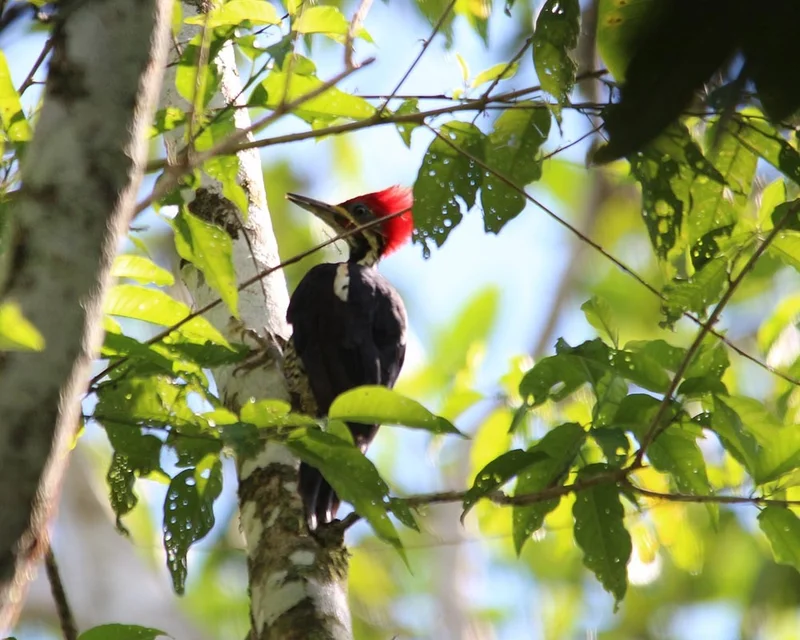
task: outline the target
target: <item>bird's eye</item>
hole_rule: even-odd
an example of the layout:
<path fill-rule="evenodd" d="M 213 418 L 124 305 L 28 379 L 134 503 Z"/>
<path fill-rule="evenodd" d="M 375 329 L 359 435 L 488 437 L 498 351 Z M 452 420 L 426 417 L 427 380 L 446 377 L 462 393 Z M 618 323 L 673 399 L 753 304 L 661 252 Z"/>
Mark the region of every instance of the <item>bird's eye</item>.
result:
<path fill-rule="evenodd" d="M 370 209 L 364 204 L 359 203 L 354 205 L 352 211 L 354 215 L 360 218 L 371 217 Z"/>

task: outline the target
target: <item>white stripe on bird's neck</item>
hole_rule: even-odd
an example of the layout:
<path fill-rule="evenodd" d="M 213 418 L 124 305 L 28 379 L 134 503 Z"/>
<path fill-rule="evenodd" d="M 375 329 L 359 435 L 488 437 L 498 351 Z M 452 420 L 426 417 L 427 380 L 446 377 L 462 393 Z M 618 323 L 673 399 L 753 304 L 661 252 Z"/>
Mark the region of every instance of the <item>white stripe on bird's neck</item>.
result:
<path fill-rule="evenodd" d="M 348 300 L 350 280 L 348 263 L 340 263 L 337 267 L 333 284 L 334 294 L 340 299 L 345 302 Z"/>

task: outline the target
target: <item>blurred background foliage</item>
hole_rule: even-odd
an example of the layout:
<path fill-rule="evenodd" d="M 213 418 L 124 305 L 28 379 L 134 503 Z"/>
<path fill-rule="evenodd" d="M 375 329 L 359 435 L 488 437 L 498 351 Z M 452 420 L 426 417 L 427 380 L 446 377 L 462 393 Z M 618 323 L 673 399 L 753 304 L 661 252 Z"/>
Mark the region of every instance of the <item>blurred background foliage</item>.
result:
<path fill-rule="evenodd" d="M 349 587 L 356 637 L 363 640 L 395 638 L 516 639 L 610 638 L 677 639 L 796 638 L 800 622 L 800 578 L 794 569 L 776 564 L 751 506 L 723 507 L 715 523 L 704 505 L 647 501 L 624 516 L 635 548 L 628 568 L 629 590 L 615 613 L 613 600 L 585 569 L 572 533 L 574 495 L 564 497 L 517 560 L 512 535 L 512 509 L 481 501 L 460 524 L 460 504 L 438 505 L 421 510 L 419 532 L 400 530 L 411 569 L 362 522 L 347 534 L 352 556 Z M 486 463 L 515 446 L 528 447 L 558 421 L 589 422 L 594 399 L 587 390 L 531 411 L 513 435 L 509 434 L 522 375 L 534 362 L 551 353 L 559 335 L 573 345 L 596 335 L 579 307 L 593 296 L 608 302 L 622 343 L 661 338 L 683 345 L 695 328 L 684 319 L 671 331 L 659 327 L 662 301 L 531 205 L 496 236 L 485 235 L 477 215 L 469 214 L 445 245 L 425 261 L 417 244 L 402 250 L 382 267 L 406 300 L 413 334 L 408 360 L 397 389 L 457 424 L 472 439 L 463 441 L 384 427 L 370 456 L 398 495 L 466 487 Z M 226 459 L 224 496 L 216 503 L 217 527 L 189 553 L 190 571 L 185 598 L 152 595 L 170 593 L 161 546 L 161 506 L 166 487 L 152 480 L 138 481 L 140 504 L 124 521 L 132 536 L 127 542 L 111 528 L 88 528 L 92 518 L 108 509 L 104 476 L 109 447 L 102 432 L 90 426 L 80 444 L 64 494 L 84 504 L 77 518 L 62 504 L 53 540 L 79 620 L 136 622 L 176 630 L 175 638 L 242 638 L 248 629 L 245 555 L 238 527 L 232 463 Z M 286 192 L 299 192 L 333 201 L 398 182 L 412 184 L 432 134 L 422 129 L 413 133 L 409 149 L 392 127 L 267 148 L 262 154 L 269 204 L 282 258 L 288 258 L 324 238 L 326 231 L 283 200 Z M 530 192 L 660 290 L 670 275 L 656 259 L 642 217 L 639 191 L 622 162 L 586 171 L 591 138 L 543 161 L 542 176 Z M 454 12 L 402 91 L 412 95 L 463 92 L 476 73 L 511 58 L 525 43 L 541 2 L 520 0 L 508 6 L 486 0 L 456 0 Z M 794 363 L 800 344 L 795 326 L 797 274 L 767 255 L 737 292 L 719 328 L 738 344 L 784 365 Z M 366 21 L 379 62 L 347 82 L 347 91 L 382 94 L 389 92 L 449 4 L 446 0 L 377 3 Z M 788 384 L 733 353 L 724 381 L 730 393 L 757 397 L 772 407 L 795 413 L 798 395 Z M 17 87 L 39 52 L 44 39 L 31 25 L 20 24 L 0 36 Z M 16 636 L 22 638 L 56 638 L 54 613 L 39 575 Z M 747 489 L 743 468 L 712 439 L 700 441 L 712 485 Z M 168 227 L 150 213 L 138 221 L 136 233 L 157 263 L 174 267 L 177 261 Z M 544 147 L 545 154 L 590 132 L 597 124 L 579 112 L 566 108 Z M 753 216 L 767 198 L 783 199 L 795 189 L 761 161 L 754 189 Z M 328 77 L 340 58 L 340 46 L 308 35 L 301 46 Z M 595 2 L 581 2 L 584 15 L 579 70 L 596 69 L 592 44 Z M 312 264 L 339 256 L 342 248 L 331 247 L 284 270 L 291 290 Z M 510 90 L 536 82 L 530 56 L 525 56 L 514 79 L 500 81 Z M 636 474 L 650 489 L 670 491 L 669 479 L 646 468 Z M 575 100 L 597 101 L 596 86 L 579 84 Z M 599 446 L 590 441 L 582 454 L 586 463 L 601 459 Z M 478 116 L 477 125 L 488 130 L 496 113 Z M 350 15 L 354 2 L 328 2 Z M 81 557 L 79 546 L 93 550 L 83 562 L 70 562 Z M 269 134 L 292 130 L 280 121 Z M 785 495 L 794 496 L 794 482 L 785 483 Z M 83 590 L 96 595 L 85 602 L 78 594 Z M 144 340 L 146 329 L 130 326 Z"/>

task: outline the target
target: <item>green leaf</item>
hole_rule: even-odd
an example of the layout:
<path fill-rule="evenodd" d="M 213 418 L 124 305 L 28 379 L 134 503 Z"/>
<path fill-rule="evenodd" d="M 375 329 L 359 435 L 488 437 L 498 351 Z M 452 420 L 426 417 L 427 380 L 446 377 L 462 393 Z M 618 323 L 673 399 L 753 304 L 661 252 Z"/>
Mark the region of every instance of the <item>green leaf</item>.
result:
<path fill-rule="evenodd" d="M 193 106 L 198 114 L 203 112 L 205 105 L 209 105 L 219 89 L 220 78 L 218 67 L 214 64 L 207 64 L 208 60 L 214 60 L 225 42 L 224 38 L 212 38 L 210 43 L 204 51 L 203 33 L 197 33 L 183 49 L 176 71 L 175 85 L 179 95 Z"/>
<path fill-rule="evenodd" d="M 159 266 L 148 258 L 143 256 L 130 254 L 122 254 L 115 257 L 111 272 L 112 276 L 118 278 L 126 278 L 135 280 L 143 284 L 155 284 L 161 286 L 172 286 L 174 283 L 174 278 L 171 272 Z"/>
<path fill-rule="evenodd" d="M 25 318 L 18 303 L 10 300 L 0 303 L 0 351 L 42 351 L 45 346 L 44 338 L 34 325 Z"/>
<path fill-rule="evenodd" d="M 696 434 L 677 428 L 671 427 L 660 434 L 649 446 L 647 450 L 647 456 L 657 470 L 670 474 L 680 492 L 695 495 L 714 495 L 707 475 L 704 457 L 696 441 Z M 719 519 L 719 505 L 711 503 L 707 503 L 709 514 L 715 526 Z"/>
<path fill-rule="evenodd" d="M 329 122 L 339 118 L 358 120 L 366 119 L 376 114 L 376 108 L 364 99 L 344 92 L 333 87 L 303 102 L 291 112 L 310 122 L 316 121 Z M 291 67 L 293 71 L 291 78 L 288 82 L 288 93 L 286 92 L 287 84 L 287 73 L 274 69 L 260 85 L 261 91 L 255 91 L 249 103 L 254 106 L 262 106 L 274 109 L 285 102 L 293 102 L 320 88 L 325 83 L 311 75 L 301 75 L 298 69 Z M 287 59 L 287 66 L 291 66 Z"/>
<path fill-rule="evenodd" d="M 190 311 L 186 305 L 172 298 L 164 291 L 125 284 L 113 286 L 106 297 L 104 311 L 110 315 L 130 318 L 168 327 L 178 323 L 189 315 Z M 201 344 L 207 341 L 232 349 L 225 338 L 203 317 L 196 317 L 176 330 L 175 345 L 176 347 L 184 341 Z"/>
<path fill-rule="evenodd" d="M 78 640 L 155 640 L 160 636 L 172 637 L 160 630 L 136 625 L 115 624 L 107 624 L 94 627 L 82 633 L 78 636 Z"/>
<path fill-rule="evenodd" d="M 396 548 L 405 561 L 405 554 L 395 527 L 386 512 L 390 505 L 388 487 L 373 465 L 352 442 L 315 428 L 294 432 L 287 441 L 289 448 L 302 460 L 318 469 L 342 499 L 353 504 L 355 511 L 369 522 L 378 537 L 388 542 Z"/>
<path fill-rule="evenodd" d="M 444 418 L 435 415 L 417 402 L 383 386 L 362 386 L 342 393 L 332 403 L 328 412 L 329 419 L 370 424 L 393 424 L 426 430 L 436 434 L 454 434 L 464 436 L 457 428 Z"/>
<path fill-rule="evenodd" d="M 511 64 L 505 62 L 501 62 L 481 72 L 475 77 L 471 83 L 471 88 L 476 88 L 481 85 L 487 83 L 500 79 L 508 79 L 514 77 L 518 71 L 519 67 L 518 61 Z"/>
<path fill-rule="evenodd" d="M 768 412 L 762 403 L 754 399 L 738 396 L 716 397 L 715 402 L 716 410 L 713 415 L 712 428 L 720 437 L 726 449 L 732 453 L 747 468 L 756 484 L 763 484 L 774 481 L 800 465 L 800 433 L 795 425 L 786 425 Z"/>
<path fill-rule="evenodd" d="M 242 421 L 263 428 L 293 427 L 300 426 L 312 426 L 317 424 L 313 418 L 291 412 L 291 405 L 281 400 L 270 399 L 272 400 L 249 401 L 242 406 L 240 416 Z"/>
<path fill-rule="evenodd" d="M 292 24 L 292 30 L 297 33 L 304 34 L 320 33 L 331 37 L 338 42 L 344 42 L 350 28 L 349 22 L 337 7 L 331 6 L 311 6 L 307 5 L 299 16 Z M 358 29 L 355 35 L 372 43 L 372 39 L 363 27 Z"/>
<path fill-rule="evenodd" d="M 601 333 L 605 334 L 614 346 L 618 346 L 619 334 L 610 305 L 606 299 L 592 296 L 592 298 L 584 303 L 581 308 L 589 324 Z"/>
<path fill-rule="evenodd" d="M 575 540 L 584 553 L 583 562 L 588 569 L 593 572 L 606 590 L 614 596 L 617 604 L 623 599 L 627 589 L 627 566 L 632 550 L 632 543 L 630 535 L 624 525 L 624 511 L 620 498 L 620 491 L 618 485 L 611 483 L 605 483 L 577 492 L 573 512 L 575 523 L 574 530 Z M 580 470 L 576 481 L 581 482 L 610 469 L 606 465 L 594 464 Z"/>
<path fill-rule="evenodd" d="M 636 2 L 626 2 L 618 0 L 599 0 L 597 22 L 597 48 L 604 63 L 616 80 L 621 83 L 625 81 L 625 73 L 632 56 L 637 34 L 650 25 L 653 19 L 659 16 L 659 0 L 647 0 Z"/>
<path fill-rule="evenodd" d="M 580 28 L 581 10 L 579 0 L 546 0 L 537 18 L 533 39 L 533 59 L 537 75 L 542 88 L 557 100 L 556 113 L 560 113 L 560 107 L 566 103 L 570 92 L 575 82 L 577 65 L 569 54 L 577 45 Z"/>
<path fill-rule="evenodd" d="M 226 231 L 217 225 L 209 223 L 182 209 L 174 219 L 172 225 L 175 232 L 175 245 L 179 255 L 202 271 L 209 286 L 219 294 L 234 316 L 238 318 L 238 294 L 236 274 L 233 263 L 233 252 L 232 239 Z"/>
<path fill-rule="evenodd" d="M 800 155 L 773 126 L 765 118 L 759 118 L 759 112 L 754 109 L 748 109 L 745 113 L 756 117 L 741 118 L 738 136 L 743 145 L 757 153 L 765 160 L 797 184 L 800 184 Z"/>
<path fill-rule="evenodd" d="M 464 201 L 467 211 L 474 205 L 478 189 L 481 185 L 483 172 L 480 166 L 468 156 L 483 160 L 485 136 L 475 125 L 456 121 L 444 125 L 440 133 L 449 140 L 450 144 L 437 136 L 432 142 L 424 157 L 413 189 L 415 226 L 414 241 L 422 244 L 424 256 L 431 254 L 427 240 L 433 240 L 438 247 L 442 246 L 450 233 L 462 220 L 461 208 L 458 198 Z"/>
<path fill-rule="evenodd" d="M 763 352 L 767 352 L 772 346 L 787 326 L 793 325 L 800 314 L 800 294 L 793 294 L 781 300 L 774 309 L 769 317 L 763 321 L 758 330 L 757 337 L 758 348 Z"/>
<path fill-rule="evenodd" d="M 209 28 L 215 28 L 223 26 L 237 26 L 243 23 L 248 23 L 252 25 L 279 25 L 281 21 L 276 9 L 273 5 L 264 0 L 231 0 L 215 8 L 207 14 L 190 17 L 185 20 L 186 24 L 201 25 L 207 24 Z"/>
<path fill-rule="evenodd" d="M 676 280 L 664 287 L 664 293 L 666 300 L 662 305 L 662 311 L 665 316 L 664 326 L 671 326 L 682 317 L 685 312 L 693 312 L 701 317 L 705 317 L 708 306 L 716 303 L 720 300 L 728 281 L 728 260 L 724 257 L 718 257 L 707 263 L 688 280 Z"/>
<path fill-rule="evenodd" d="M 791 566 L 800 572 L 800 519 L 790 508 L 775 506 L 769 506 L 762 510 L 758 517 L 760 527 L 770 542 L 775 560 L 779 563 Z"/>
<path fill-rule="evenodd" d="M 541 451 L 525 451 L 517 449 L 504 453 L 484 466 L 476 475 L 473 485 L 466 493 L 463 502 L 463 512 L 461 516 L 462 524 L 467 514 L 479 499 L 502 486 L 526 468 L 543 462 L 549 459 L 547 454 Z"/>
<path fill-rule="evenodd" d="M 416 122 L 408 122 L 404 123 L 398 123 L 397 128 L 400 135 L 407 147 L 410 148 L 411 140 L 411 135 L 414 130 L 420 126 L 420 124 Z M 394 115 L 398 116 L 419 113 L 418 102 L 418 98 L 405 100 L 396 111 Z"/>
<path fill-rule="evenodd" d="M 536 156 L 549 135 L 551 119 L 550 111 L 542 105 L 532 102 L 523 102 L 501 114 L 496 121 L 492 132 L 488 137 L 486 147 L 486 164 L 518 188 L 512 187 L 492 172 L 485 170 L 481 190 L 481 202 L 483 210 L 485 230 L 498 233 L 506 223 L 518 215 L 524 208 L 527 201 L 521 190 L 527 185 L 541 178 L 542 173 L 541 160 Z"/>
<path fill-rule="evenodd" d="M 22 109 L 19 94 L 14 87 L 9 67 L 5 55 L 0 50 L 0 121 L 6 134 L 11 142 L 26 142 L 32 138 L 32 130 Z"/>
<path fill-rule="evenodd" d="M 586 438 L 586 432 L 576 423 L 566 423 L 556 427 L 550 431 L 535 445 L 529 449 L 527 453 L 543 453 L 548 457 L 538 464 L 531 465 L 519 472 L 514 496 L 529 495 L 563 483 L 575 458 L 578 454 Z M 514 542 L 517 555 L 521 553 L 524 545 L 543 524 L 545 516 L 556 508 L 560 501 L 559 497 L 529 505 L 514 505 L 512 517 Z"/>
<path fill-rule="evenodd" d="M 176 593 L 183 595 L 187 573 L 187 553 L 192 544 L 206 536 L 211 530 L 215 521 L 213 510 L 213 504 L 222 491 L 222 465 L 218 457 L 208 456 L 203 464 L 193 469 L 184 470 L 173 478 L 168 489 L 164 504 L 164 545 L 167 556 L 167 566 L 170 572 Z"/>

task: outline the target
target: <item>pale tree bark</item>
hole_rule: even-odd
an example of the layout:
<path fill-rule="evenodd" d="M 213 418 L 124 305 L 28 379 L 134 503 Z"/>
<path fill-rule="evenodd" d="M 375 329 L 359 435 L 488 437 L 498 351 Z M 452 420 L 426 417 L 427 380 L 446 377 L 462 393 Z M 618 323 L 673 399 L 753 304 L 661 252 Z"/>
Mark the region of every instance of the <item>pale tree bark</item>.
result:
<path fill-rule="evenodd" d="M 309 536 L 297 490 L 297 461 L 283 445 L 266 444 L 255 457 L 238 461 L 241 525 L 247 544 L 252 639 L 346 639 L 352 636 L 346 586 L 347 556 L 341 534 L 322 537 Z M 260 158 L 256 150 L 238 153 L 239 181 L 248 196 L 249 207 L 246 217 L 223 195 L 221 184 L 204 174 L 202 185 L 189 206 L 193 214 L 222 226 L 233 239 L 234 263 L 238 280 L 243 282 L 266 268 L 278 265 L 280 261 L 266 201 Z M 290 333 L 285 320 L 288 297 L 285 279 L 280 271 L 239 292 L 240 322 L 235 321 L 227 308 L 218 306 L 206 317 L 231 340 L 241 340 L 243 327 L 267 336 L 285 338 Z M 278 348 L 272 358 L 249 371 L 228 366 L 214 371 L 219 394 L 227 406 L 236 411 L 248 398 L 288 398 Z M 229 42 L 211 63 L 218 67 L 222 89 L 210 106 L 218 109 L 234 101 L 244 105 L 233 49 Z M 185 266 L 180 274 L 197 308 L 219 297 L 192 266 Z M 187 113 L 191 106 L 175 91 L 176 64 L 169 65 L 160 106 L 174 106 Z M 175 161 L 186 143 L 186 130 L 180 129 L 166 133 L 168 157 Z M 181 50 L 202 28 L 184 25 L 171 52 L 170 63 L 179 59 Z M 208 3 L 184 1 L 183 17 L 197 15 Z M 251 126 L 246 109 L 235 109 L 235 124 L 239 131 Z"/>
<path fill-rule="evenodd" d="M 46 347 L 40 352 L 13 352 L 0 354 L 0 606 L 0 632 L 13 623 L 36 555 L 46 546 L 45 526 L 56 499 L 70 440 L 75 430 L 91 364 L 102 334 L 101 306 L 115 249 L 131 218 L 145 158 L 147 128 L 151 121 L 162 74 L 171 2 L 167 0 L 66 0 L 59 3 L 59 21 L 54 32 L 54 47 L 41 115 L 21 168 L 22 188 L 11 210 L 14 224 L 10 265 L 0 284 L 1 300 L 15 302 L 44 338 Z"/>

